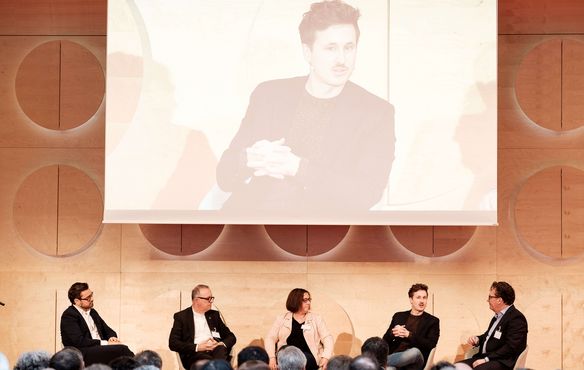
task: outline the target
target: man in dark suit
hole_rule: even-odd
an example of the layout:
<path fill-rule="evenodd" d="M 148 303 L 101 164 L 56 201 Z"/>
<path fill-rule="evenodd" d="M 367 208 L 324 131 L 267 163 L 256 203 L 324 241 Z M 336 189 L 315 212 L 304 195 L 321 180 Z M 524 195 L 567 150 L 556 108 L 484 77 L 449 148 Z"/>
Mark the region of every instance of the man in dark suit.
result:
<path fill-rule="evenodd" d="M 439 322 L 438 318 L 426 312 L 428 293 L 428 288 L 426 284 L 413 284 L 409 290 L 408 294 L 411 305 L 411 310 L 395 313 L 389 326 L 383 338 L 389 345 L 389 355 L 387 359 L 387 365 L 388 369 L 396 369 L 421 370 L 428 359 L 429 353 L 437 344 L 440 335 Z"/>
<path fill-rule="evenodd" d="M 109 327 L 94 308 L 93 292 L 89 288 L 87 283 L 76 282 L 70 288 L 68 292 L 68 298 L 72 304 L 62 313 L 60 326 L 61 336 L 63 345 L 77 348 L 82 352 L 86 366 L 96 363 L 101 363 L 108 364 L 111 360 L 121 356 L 132 356 L 134 355 L 126 345 L 121 344 L 115 331 Z"/>
<path fill-rule="evenodd" d="M 210 289 L 207 285 L 199 284 L 192 291 L 192 306 L 174 314 L 174 321 L 169 338 L 169 349 L 179 353 L 184 368 L 188 370 L 199 360 L 212 359 L 227 359 L 231 349 L 236 342 L 236 337 L 224 323 L 218 311 L 210 309 L 214 298 Z"/>
<path fill-rule="evenodd" d="M 518 357 L 527 345 L 527 339 L 528 327 L 526 317 L 513 305 L 515 298 L 515 291 L 508 283 L 495 281 L 491 286 L 488 298 L 489 307 L 495 314 L 487 329 L 482 335 L 473 336 L 468 339 L 468 344 L 478 347 L 479 351 L 472 357 L 456 364 L 456 369 L 469 369 L 470 367 L 481 370 L 509 370 L 513 368 Z"/>

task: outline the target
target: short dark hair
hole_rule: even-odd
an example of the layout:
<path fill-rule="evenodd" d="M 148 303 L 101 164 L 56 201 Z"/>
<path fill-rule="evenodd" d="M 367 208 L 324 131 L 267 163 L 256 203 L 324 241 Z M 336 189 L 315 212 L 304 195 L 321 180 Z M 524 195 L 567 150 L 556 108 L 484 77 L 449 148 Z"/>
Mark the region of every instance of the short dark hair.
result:
<path fill-rule="evenodd" d="M 204 284 L 197 284 L 193 289 L 191 293 L 191 300 L 195 300 L 193 299 L 199 294 L 201 289 L 210 289 L 209 286 L 208 286 Z"/>
<path fill-rule="evenodd" d="M 287 298 L 286 305 L 287 310 L 291 312 L 296 312 L 301 308 L 303 301 L 304 293 L 308 293 L 310 296 L 310 294 L 307 290 L 300 288 L 294 288 L 289 294 Z"/>
<path fill-rule="evenodd" d="M 48 367 L 51 357 L 49 353 L 45 351 L 31 351 L 22 353 L 18 358 L 13 370 L 42 370 Z"/>
<path fill-rule="evenodd" d="M 264 348 L 257 346 L 247 346 L 240 351 L 237 356 L 237 363 L 238 367 L 244 363 L 248 361 L 254 360 L 258 360 L 263 362 L 269 365 L 269 356 Z"/>
<path fill-rule="evenodd" d="M 221 359 L 213 359 L 209 361 L 202 367 L 202 370 L 232 370 L 232 365 L 231 367 L 230 363 L 225 360 Z"/>
<path fill-rule="evenodd" d="M 451 363 L 447 361 L 439 361 L 439 362 L 433 365 L 431 369 L 432 370 L 440 370 L 445 369 L 449 370 L 451 369 L 455 369 L 454 365 Z"/>
<path fill-rule="evenodd" d="M 128 356 L 120 356 L 110 361 L 109 365 L 112 369 L 113 370 L 132 370 L 140 366 L 140 364 L 134 357 Z"/>
<path fill-rule="evenodd" d="M 503 302 L 508 305 L 512 305 L 515 300 L 515 293 L 513 287 L 509 284 L 507 282 L 501 281 L 500 282 L 494 281 L 491 286 L 491 289 L 494 289 L 498 297 L 502 298 Z"/>
<path fill-rule="evenodd" d="M 377 361 L 381 368 L 386 368 L 387 358 L 389 354 L 389 347 L 387 342 L 381 338 L 376 336 L 368 338 L 363 344 L 361 348 L 361 353 L 364 354 L 370 353 Z"/>
<path fill-rule="evenodd" d="M 329 360 L 327 366 L 327 370 L 349 370 L 350 364 L 352 360 L 353 359 L 349 356 L 345 355 L 335 355 L 337 356 L 332 356 Z"/>
<path fill-rule="evenodd" d="M 417 284 L 413 284 L 408 291 L 408 294 L 409 298 L 413 298 L 413 296 L 415 293 L 416 292 L 422 290 L 428 293 L 428 286 L 424 284 L 420 283 L 415 283 Z"/>
<path fill-rule="evenodd" d="M 68 297 L 71 303 L 73 304 L 75 299 L 80 299 L 81 295 L 81 293 L 89 288 L 88 284 L 84 282 L 76 282 L 69 288 L 68 293 Z"/>
<path fill-rule="evenodd" d="M 145 350 L 138 353 L 134 356 L 134 359 L 141 365 L 151 365 L 156 367 L 160 369 L 162 369 L 162 359 L 158 353 L 154 351 L 150 350 Z"/>
<path fill-rule="evenodd" d="M 238 366 L 238 370 L 268 370 L 270 369 L 269 364 L 263 361 L 259 360 L 250 360 L 246 361 L 242 364 Z"/>
<path fill-rule="evenodd" d="M 359 355 L 351 361 L 349 369 L 352 370 L 379 370 L 379 365 L 374 357 L 367 355 Z"/>
<path fill-rule="evenodd" d="M 55 353 L 51 358 L 49 362 L 49 367 L 56 370 L 80 370 L 84 368 L 83 356 L 81 352 L 77 348 L 71 347 L 65 347 L 65 348 Z"/>
<path fill-rule="evenodd" d="M 356 40 L 359 41 L 360 32 L 357 20 L 360 16 L 359 10 L 347 4 L 341 0 L 327 0 L 311 4 L 310 10 L 304 13 L 302 20 L 299 26 L 299 30 L 301 42 L 312 48 L 316 36 L 316 32 L 324 30 L 334 25 L 343 24 L 349 24 L 354 26 L 356 34 Z"/>

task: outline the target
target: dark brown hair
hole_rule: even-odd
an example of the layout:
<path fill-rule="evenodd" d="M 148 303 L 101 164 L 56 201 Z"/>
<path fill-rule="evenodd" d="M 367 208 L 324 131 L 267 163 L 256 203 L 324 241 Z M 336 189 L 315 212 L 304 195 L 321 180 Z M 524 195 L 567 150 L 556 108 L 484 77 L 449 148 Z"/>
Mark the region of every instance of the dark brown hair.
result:
<path fill-rule="evenodd" d="M 357 21 L 360 16 L 359 10 L 347 4 L 340 0 L 327 0 L 311 4 L 310 10 L 304 14 L 301 22 L 299 26 L 299 30 L 301 42 L 311 48 L 315 40 L 316 32 L 324 30 L 334 25 L 345 24 L 349 24 L 354 26 L 356 34 L 356 40 L 359 41 L 360 31 Z"/>
<path fill-rule="evenodd" d="M 300 288 L 294 288 L 289 294 L 286 303 L 286 307 L 288 311 L 293 312 L 293 313 L 298 311 L 302 305 L 303 301 L 304 293 L 308 293 L 310 296 L 310 294 L 307 290 Z"/>
<path fill-rule="evenodd" d="M 409 299 L 410 297 L 411 299 L 416 291 L 422 290 L 428 293 L 428 286 L 424 284 L 420 283 L 416 283 L 411 286 L 408 292 Z"/>

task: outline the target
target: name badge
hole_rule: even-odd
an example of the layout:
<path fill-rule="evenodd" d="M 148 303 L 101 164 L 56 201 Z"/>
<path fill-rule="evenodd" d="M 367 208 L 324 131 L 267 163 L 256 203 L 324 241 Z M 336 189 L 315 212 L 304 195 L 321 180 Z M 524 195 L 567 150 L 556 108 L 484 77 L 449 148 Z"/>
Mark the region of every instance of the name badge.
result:
<path fill-rule="evenodd" d="M 220 338 L 220 334 L 216 331 L 212 331 L 211 333 L 213 338 Z"/>
<path fill-rule="evenodd" d="M 495 337 L 493 338 L 500 339 L 501 339 L 502 332 L 498 330 L 496 330 L 493 336 Z"/>
<path fill-rule="evenodd" d="M 311 325 L 309 324 L 303 324 L 301 327 L 301 329 L 305 331 L 310 330 L 311 330 Z"/>

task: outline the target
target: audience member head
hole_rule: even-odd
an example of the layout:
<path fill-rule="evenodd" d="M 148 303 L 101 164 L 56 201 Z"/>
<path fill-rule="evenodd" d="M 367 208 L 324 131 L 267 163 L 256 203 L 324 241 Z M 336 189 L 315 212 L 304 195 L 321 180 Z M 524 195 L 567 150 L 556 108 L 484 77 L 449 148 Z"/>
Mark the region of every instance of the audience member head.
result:
<path fill-rule="evenodd" d="M 247 346 L 240 351 L 237 356 L 237 364 L 239 368 L 243 363 L 252 360 L 258 360 L 266 363 L 267 365 L 269 362 L 269 357 L 267 353 L 264 348 L 257 346 Z"/>
<path fill-rule="evenodd" d="M 347 4 L 340 0 L 333 0 L 331 1 L 322 1 L 311 4 L 310 10 L 305 13 L 299 26 L 299 31 L 302 44 L 312 47 L 314 41 L 316 37 L 316 32 L 325 30 L 333 25 L 345 24 L 354 25 L 357 41 L 358 41 L 360 33 L 358 22 L 360 15 L 359 10 Z"/>
<path fill-rule="evenodd" d="M 188 370 L 202 370 L 202 369 L 210 360 L 206 358 L 198 360 L 196 362 L 192 363 L 190 369 Z"/>
<path fill-rule="evenodd" d="M 265 362 L 260 360 L 248 360 L 241 364 L 243 365 L 238 366 L 238 370 L 270 370 L 269 364 Z"/>
<path fill-rule="evenodd" d="M 515 294 L 514 290 L 511 285 L 506 282 L 502 281 L 498 282 L 494 281 L 491 286 L 491 289 L 494 290 L 496 297 L 500 297 L 506 305 L 512 305 L 515 300 Z"/>
<path fill-rule="evenodd" d="M 301 350 L 294 346 L 288 345 L 287 347 L 279 350 L 277 354 L 277 361 L 279 370 L 301 370 L 305 369 L 306 364 L 307 360 L 304 354 Z"/>
<path fill-rule="evenodd" d="M 158 368 L 158 369 L 162 369 L 162 360 L 160 356 L 157 352 L 150 350 L 145 350 L 136 354 L 134 358 L 140 365 L 151 365 Z"/>
<path fill-rule="evenodd" d="M 132 370 L 140 366 L 140 364 L 134 357 L 128 356 L 121 356 L 117 358 L 110 361 L 109 365 L 112 369 L 113 370 Z"/>
<path fill-rule="evenodd" d="M 327 370 L 349 370 L 350 364 L 352 360 L 353 359 L 349 356 L 345 355 L 337 355 L 330 358 L 327 365 Z"/>
<path fill-rule="evenodd" d="M 97 363 L 96 363 L 89 366 L 85 367 L 85 370 L 112 370 L 111 367 L 105 364 Z"/>
<path fill-rule="evenodd" d="M 7 358 L 4 354 L 0 352 L 0 370 L 9 370 L 9 363 Z"/>
<path fill-rule="evenodd" d="M 202 370 L 233 370 L 231 365 L 226 360 L 220 359 L 215 359 L 208 361 L 202 368 Z"/>
<path fill-rule="evenodd" d="M 25 352 L 20 355 L 13 369 L 14 370 L 41 370 L 47 368 L 49 365 L 50 359 L 51 357 L 49 353 L 45 351 L 32 351 L 28 352 Z"/>
<path fill-rule="evenodd" d="M 141 365 L 135 368 L 134 370 L 160 370 L 160 368 L 156 367 L 157 366 L 146 364 L 148 365 Z"/>
<path fill-rule="evenodd" d="M 370 355 L 361 355 L 356 357 L 351 361 L 349 369 L 352 370 L 379 370 L 379 366 L 376 359 Z"/>
<path fill-rule="evenodd" d="M 76 348 L 72 347 L 65 347 L 65 348 L 55 353 L 51 358 L 49 362 L 49 367 L 56 370 L 82 370 L 84 367 L 83 356 L 81 352 Z"/>
<path fill-rule="evenodd" d="M 451 363 L 446 361 L 440 361 L 432 366 L 431 370 L 455 370 L 455 366 Z"/>
<path fill-rule="evenodd" d="M 389 347 L 386 341 L 379 337 L 371 337 L 366 340 L 363 344 L 361 348 L 361 353 L 365 355 L 369 354 L 376 359 L 381 368 L 385 368 L 387 363 L 387 359 L 389 352 Z"/>

